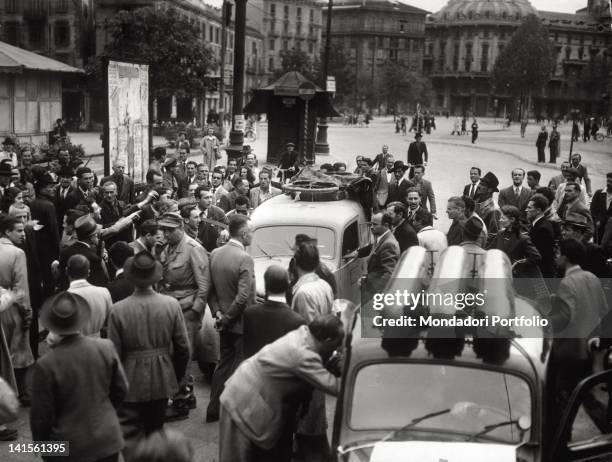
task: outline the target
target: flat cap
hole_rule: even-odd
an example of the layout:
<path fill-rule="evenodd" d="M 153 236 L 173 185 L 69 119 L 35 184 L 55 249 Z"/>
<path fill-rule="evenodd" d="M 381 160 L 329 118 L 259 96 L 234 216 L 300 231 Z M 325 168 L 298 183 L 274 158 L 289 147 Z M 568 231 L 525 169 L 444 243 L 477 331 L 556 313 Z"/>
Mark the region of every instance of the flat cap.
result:
<path fill-rule="evenodd" d="M 179 213 L 171 212 L 166 212 L 161 217 L 158 222 L 158 226 L 161 228 L 177 228 L 183 226 L 183 220 Z"/>

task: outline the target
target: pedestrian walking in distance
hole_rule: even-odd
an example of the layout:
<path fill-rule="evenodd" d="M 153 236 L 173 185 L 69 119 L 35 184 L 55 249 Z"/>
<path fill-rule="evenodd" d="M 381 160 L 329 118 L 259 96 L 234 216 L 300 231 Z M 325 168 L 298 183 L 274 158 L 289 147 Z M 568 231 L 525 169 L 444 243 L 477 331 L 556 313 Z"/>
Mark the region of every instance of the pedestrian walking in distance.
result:
<path fill-rule="evenodd" d="M 478 129 L 479 127 L 476 119 L 475 117 L 471 126 L 472 132 L 472 136 L 471 140 L 472 144 L 474 144 L 478 137 Z"/>
<path fill-rule="evenodd" d="M 537 138 L 536 144 L 538 157 L 538 163 L 542 163 L 546 162 L 545 150 L 548 138 L 548 133 L 545 126 L 542 126 Z"/>

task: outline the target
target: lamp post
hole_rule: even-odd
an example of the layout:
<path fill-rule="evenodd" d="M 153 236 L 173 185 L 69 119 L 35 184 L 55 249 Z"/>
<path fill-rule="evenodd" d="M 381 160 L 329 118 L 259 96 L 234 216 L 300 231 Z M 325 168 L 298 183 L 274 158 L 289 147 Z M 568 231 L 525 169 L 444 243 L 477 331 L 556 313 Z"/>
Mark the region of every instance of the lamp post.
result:
<path fill-rule="evenodd" d="M 229 137 L 229 145 L 226 149 L 228 160 L 237 158 L 241 156 L 244 139 L 244 116 L 242 112 L 243 108 L 244 86 L 245 37 L 246 21 L 246 5 L 248 0 L 235 0 L 236 9 L 235 14 L 234 60 L 233 85 L 232 118 L 232 127 Z"/>
<path fill-rule="evenodd" d="M 326 31 L 326 39 L 324 51 L 323 84 L 323 87 L 326 91 L 329 63 L 329 55 L 331 46 L 330 42 L 331 26 L 333 0 L 328 0 L 327 20 Z M 328 127 L 326 117 L 321 117 L 319 120 L 317 135 L 315 146 L 315 155 L 330 155 L 330 150 L 327 138 L 327 133 Z"/>

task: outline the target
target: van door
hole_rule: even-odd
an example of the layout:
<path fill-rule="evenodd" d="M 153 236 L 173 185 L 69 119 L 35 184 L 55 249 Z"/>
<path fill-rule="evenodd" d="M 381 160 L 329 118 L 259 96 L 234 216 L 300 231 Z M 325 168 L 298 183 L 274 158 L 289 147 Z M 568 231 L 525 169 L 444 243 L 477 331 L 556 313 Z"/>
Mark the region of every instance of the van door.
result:
<path fill-rule="evenodd" d="M 348 225 L 343 231 L 341 239 L 341 259 L 336 276 L 338 287 L 338 298 L 348 299 L 357 304 L 361 303 L 358 283 L 363 273 L 362 268 L 361 259 L 357 257 L 357 252 L 360 247 L 359 230 L 357 219 Z"/>
<path fill-rule="evenodd" d="M 545 460 L 552 461 L 585 461 L 596 462 L 612 460 L 612 369 L 601 373 L 590 376 L 579 384 L 573 393 L 555 437 L 552 452 Z"/>

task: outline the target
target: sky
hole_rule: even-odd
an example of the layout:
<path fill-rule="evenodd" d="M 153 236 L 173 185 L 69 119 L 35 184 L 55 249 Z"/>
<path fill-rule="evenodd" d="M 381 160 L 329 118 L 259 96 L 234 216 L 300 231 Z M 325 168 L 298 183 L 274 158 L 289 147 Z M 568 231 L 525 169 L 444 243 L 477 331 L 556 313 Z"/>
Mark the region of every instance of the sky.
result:
<path fill-rule="evenodd" d="M 531 0 L 532 6 L 539 10 L 555 11 L 560 12 L 573 13 L 577 10 L 587 6 L 587 0 Z M 431 12 L 435 12 L 442 8 L 446 4 L 448 0 L 399 0 L 404 3 L 419 7 Z M 222 5 L 222 0 L 203 0 L 207 3 L 218 7 Z"/>

